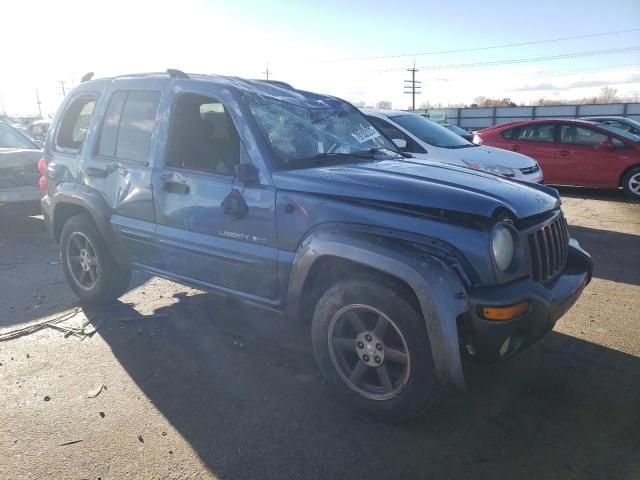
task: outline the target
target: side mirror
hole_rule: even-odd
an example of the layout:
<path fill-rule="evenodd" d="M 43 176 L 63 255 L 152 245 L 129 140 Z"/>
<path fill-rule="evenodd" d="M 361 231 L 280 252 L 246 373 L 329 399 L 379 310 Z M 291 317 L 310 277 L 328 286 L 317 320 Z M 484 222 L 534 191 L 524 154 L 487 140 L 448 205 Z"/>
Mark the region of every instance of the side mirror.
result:
<path fill-rule="evenodd" d="M 403 139 L 392 139 L 392 141 L 395 145 L 397 147 L 402 150 L 406 149 L 407 145 L 407 141 Z"/>
<path fill-rule="evenodd" d="M 235 166 L 235 175 L 237 179 L 247 185 L 253 185 L 259 183 L 259 173 L 257 169 L 253 164 L 247 163 L 242 163 Z"/>
<path fill-rule="evenodd" d="M 596 145 L 596 148 L 604 151 L 611 152 L 615 151 L 615 146 L 612 141 L 607 139 L 607 140 L 602 141 L 600 144 Z"/>

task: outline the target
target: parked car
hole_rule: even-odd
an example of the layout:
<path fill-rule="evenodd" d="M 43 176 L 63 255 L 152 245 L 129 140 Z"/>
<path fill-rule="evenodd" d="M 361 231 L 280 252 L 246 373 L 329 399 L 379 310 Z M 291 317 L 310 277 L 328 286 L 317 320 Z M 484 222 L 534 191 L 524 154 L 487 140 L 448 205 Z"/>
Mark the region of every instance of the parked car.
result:
<path fill-rule="evenodd" d="M 19 130 L 4 122 L 0 122 L 0 205 L 5 207 L 10 206 L 14 208 L 26 211 L 38 211 L 40 200 L 44 194 L 39 187 L 39 179 L 40 175 L 38 163 L 42 156 L 42 150 L 28 137 Z"/>
<path fill-rule="evenodd" d="M 391 139 L 405 151 L 411 153 L 415 159 L 449 163 L 529 182 L 538 183 L 543 180 L 543 172 L 535 160 L 524 155 L 486 146 L 479 146 L 468 141 L 444 127 L 419 115 L 403 111 L 364 109 L 363 111 L 369 120 L 385 135 Z"/>
<path fill-rule="evenodd" d="M 456 125 L 445 123 L 441 125 L 456 134 L 460 136 L 469 142 L 473 141 L 474 134 L 463 128 Z"/>
<path fill-rule="evenodd" d="M 622 188 L 630 198 L 640 199 L 640 138 L 609 125 L 596 123 L 583 120 L 561 119 L 557 120 L 532 120 L 496 126 L 476 132 L 476 142 L 523 153 L 536 159 L 545 171 L 545 182 L 549 184 L 605 188 Z"/>
<path fill-rule="evenodd" d="M 144 74 L 83 82 L 68 94 L 51 124 L 45 147 L 47 195 L 41 200 L 45 221 L 60 246 L 62 268 L 70 286 L 84 304 L 110 303 L 128 289 L 133 267 L 199 288 L 224 293 L 308 323 L 317 363 L 335 394 L 360 411 L 395 420 L 414 416 L 431 404 L 445 387 L 464 387 L 460 348 L 479 360 L 503 360 L 526 348 L 547 333 L 578 297 L 593 272 L 590 258 L 569 235 L 556 190 L 452 165 L 407 159 L 355 107 L 339 99 L 260 81 L 208 75 L 188 75 L 172 69 L 166 74 Z"/>
<path fill-rule="evenodd" d="M 640 136 L 640 122 L 629 118 L 624 117 L 608 116 L 601 116 L 597 117 L 586 117 L 581 119 L 584 120 L 593 122 L 604 125 L 608 125 L 614 127 L 632 134 Z"/>

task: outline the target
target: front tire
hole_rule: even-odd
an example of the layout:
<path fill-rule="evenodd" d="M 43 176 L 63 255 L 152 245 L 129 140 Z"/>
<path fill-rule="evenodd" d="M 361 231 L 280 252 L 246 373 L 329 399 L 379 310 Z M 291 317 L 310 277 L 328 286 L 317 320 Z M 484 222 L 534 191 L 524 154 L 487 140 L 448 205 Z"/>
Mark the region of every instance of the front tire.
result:
<path fill-rule="evenodd" d="M 640 168 L 634 168 L 626 174 L 623 180 L 622 184 L 625 192 L 628 197 L 636 200 L 640 200 Z"/>
<path fill-rule="evenodd" d="M 338 397 L 348 405 L 360 412 L 390 421 L 401 421 L 421 413 L 437 398 L 440 392 L 424 321 L 417 309 L 393 286 L 365 278 L 348 278 L 335 284 L 324 293 L 316 305 L 312 323 L 312 340 L 316 360 L 328 383 Z"/>
<path fill-rule="evenodd" d="M 61 261 L 67 282 L 83 304 L 90 305 L 108 304 L 114 301 L 128 289 L 131 278 L 131 270 L 118 264 L 108 250 L 105 245 L 91 218 L 86 214 L 81 214 L 69 218 L 62 228 L 60 244 L 61 250 Z"/>

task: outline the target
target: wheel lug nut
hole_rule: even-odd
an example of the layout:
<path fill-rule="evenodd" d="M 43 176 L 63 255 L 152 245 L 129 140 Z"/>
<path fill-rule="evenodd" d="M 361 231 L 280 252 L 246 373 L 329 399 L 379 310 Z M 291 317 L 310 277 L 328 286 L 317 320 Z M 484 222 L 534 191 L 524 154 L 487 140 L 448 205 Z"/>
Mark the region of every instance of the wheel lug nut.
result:
<path fill-rule="evenodd" d="M 365 338 L 367 342 L 370 342 L 372 339 L 373 338 L 369 335 L 366 335 Z"/>
<path fill-rule="evenodd" d="M 379 343 L 376 344 L 376 349 L 379 351 L 383 350 L 382 349 L 382 345 Z"/>
<path fill-rule="evenodd" d="M 363 342 L 359 341 L 357 342 L 357 346 L 359 349 L 363 349 L 364 347 L 364 346 Z"/>
<path fill-rule="evenodd" d="M 380 362 L 381 364 L 381 358 L 379 356 L 375 356 L 375 362 L 379 364 Z"/>
<path fill-rule="evenodd" d="M 363 359 L 366 363 L 367 362 L 370 360 L 369 356 L 365 354 L 364 356 L 363 354 Z"/>

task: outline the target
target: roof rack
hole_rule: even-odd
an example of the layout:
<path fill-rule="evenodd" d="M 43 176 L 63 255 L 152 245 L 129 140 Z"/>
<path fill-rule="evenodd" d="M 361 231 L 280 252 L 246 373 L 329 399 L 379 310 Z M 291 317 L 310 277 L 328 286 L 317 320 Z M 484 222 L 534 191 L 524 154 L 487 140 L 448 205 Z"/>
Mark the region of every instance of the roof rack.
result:
<path fill-rule="evenodd" d="M 82 76 L 80 81 L 81 83 L 89 81 L 93 78 L 94 74 L 94 72 L 89 72 Z"/>
<path fill-rule="evenodd" d="M 294 87 L 288 83 L 284 82 L 285 81 L 273 80 L 266 80 L 260 79 L 257 81 L 259 81 L 277 86 L 290 89 L 294 89 Z"/>
<path fill-rule="evenodd" d="M 187 74 L 180 70 L 176 69 L 167 69 L 166 72 L 170 77 L 177 78 L 189 79 L 190 78 Z"/>

